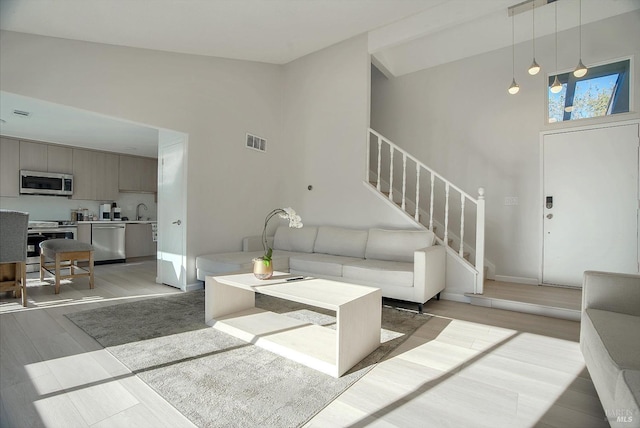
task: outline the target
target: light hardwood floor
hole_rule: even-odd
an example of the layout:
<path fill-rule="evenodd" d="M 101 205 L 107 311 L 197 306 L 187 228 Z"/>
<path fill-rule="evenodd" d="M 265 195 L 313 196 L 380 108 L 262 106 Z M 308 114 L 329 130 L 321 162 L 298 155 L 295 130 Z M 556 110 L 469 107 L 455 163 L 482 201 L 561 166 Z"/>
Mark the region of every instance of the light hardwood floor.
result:
<path fill-rule="evenodd" d="M 308 423 L 309 427 L 420 426 L 589 427 L 608 426 L 578 347 L 579 323 L 446 301 L 431 301 L 424 308 L 433 317 L 392 354 L 352 386 Z M 28 309 L 21 308 L 17 299 L 0 295 L 0 427 L 42 426 L 51 427 L 189 427 L 194 425 L 66 318 L 63 314 L 180 291 L 167 286 L 155 284 L 155 262 L 142 263 L 96 266 L 96 289 L 89 290 L 88 281 L 82 278 L 63 285 L 60 295 L 53 295 L 53 286 L 37 286 L 38 279 L 30 281 Z"/>

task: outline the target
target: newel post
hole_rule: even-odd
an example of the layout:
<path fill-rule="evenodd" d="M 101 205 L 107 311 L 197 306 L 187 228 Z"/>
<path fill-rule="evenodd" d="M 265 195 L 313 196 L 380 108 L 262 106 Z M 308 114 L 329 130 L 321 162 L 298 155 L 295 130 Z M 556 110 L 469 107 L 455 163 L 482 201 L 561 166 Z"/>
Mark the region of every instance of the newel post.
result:
<path fill-rule="evenodd" d="M 476 249 L 475 266 L 478 273 L 477 278 L 476 276 L 475 294 L 483 294 L 484 274 L 484 262 L 485 240 L 485 189 L 481 187 L 478 190 L 476 226 Z"/>

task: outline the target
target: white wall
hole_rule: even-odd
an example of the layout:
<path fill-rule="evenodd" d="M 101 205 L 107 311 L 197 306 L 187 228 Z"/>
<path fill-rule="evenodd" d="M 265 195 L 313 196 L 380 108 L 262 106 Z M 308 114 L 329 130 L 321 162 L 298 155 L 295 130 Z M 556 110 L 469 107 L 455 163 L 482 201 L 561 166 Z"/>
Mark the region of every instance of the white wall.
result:
<path fill-rule="evenodd" d="M 526 71 L 531 61 L 531 42 L 516 45 L 516 79 L 521 88 L 519 95 L 511 96 L 506 92 L 512 78 L 511 47 L 388 80 L 379 74 L 373 74 L 371 123 L 374 128 L 474 196 L 479 185 L 486 187 L 486 257 L 495 263 L 498 279 L 538 279 L 540 264 L 541 221 L 540 214 L 540 132 L 570 126 L 584 125 L 584 121 L 567 124 L 545 125 L 546 73 L 554 72 L 554 37 L 550 36 L 536 40 L 536 59 L 544 69 L 538 76 L 529 76 Z M 583 62 L 588 65 L 634 55 L 636 62 L 640 57 L 640 10 L 583 26 Z M 558 71 L 572 70 L 577 63 L 577 30 L 559 33 L 558 38 Z M 636 90 L 633 100 L 636 111 L 640 106 L 640 73 L 636 72 L 634 82 Z M 504 206 L 505 196 L 518 196 L 519 206 Z M 637 112 L 606 120 L 623 120 L 638 117 Z"/>
<path fill-rule="evenodd" d="M 363 183 L 365 176 L 367 130 L 369 125 L 370 59 L 367 49 L 367 36 L 363 35 L 332 46 L 289 63 L 284 68 L 285 91 L 284 100 L 284 134 L 289 143 L 290 168 L 302 179 L 291 184 L 291 193 L 300 195 L 296 202 L 306 224 L 329 224 L 364 228 L 373 226 L 396 227 L 412 227 L 412 223 L 395 209 L 387 205 L 365 187 Z M 313 185 L 313 190 L 307 191 L 307 185 Z"/>
<path fill-rule="evenodd" d="M 0 38 L 0 86 L 2 90 L 156 127 L 177 130 L 189 135 L 187 218 L 187 255 L 190 260 L 205 252 L 241 249 L 240 237 L 250 233 L 260 233 L 264 214 L 276 203 L 283 203 L 284 198 L 277 185 L 290 162 L 287 158 L 287 146 L 282 137 L 281 102 L 283 84 L 281 67 L 266 64 L 104 45 L 2 31 Z M 245 132 L 252 132 L 269 140 L 269 150 L 265 154 L 244 149 Z M 187 283 L 195 281 L 195 270 L 187 274 Z"/>

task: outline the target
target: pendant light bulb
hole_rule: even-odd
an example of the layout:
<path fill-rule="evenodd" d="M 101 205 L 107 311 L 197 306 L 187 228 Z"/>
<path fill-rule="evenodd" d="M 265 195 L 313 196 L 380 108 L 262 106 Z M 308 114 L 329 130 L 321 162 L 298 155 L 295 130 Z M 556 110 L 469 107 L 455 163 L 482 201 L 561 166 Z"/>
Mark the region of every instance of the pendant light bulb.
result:
<path fill-rule="evenodd" d="M 559 93 L 562 89 L 562 85 L 559 81 L 557 75 L 556 75 L 550 89 L 552 93 Z"/>
<path fill-rule="evenodd" d="M 541 67 L 539 66 L 534 58 L 532 63 L 528 70 L 528 73 L 531 75 L 535 75 L 540 71 Z"/>
<path fill-rule="evenodd" d="M 586 66 L 582 63 L 581 58 L 579 62 L 579 63 L 573 73 L 575 77 L 579 77 L 578 78 L 582 77 L 586 75 L 588 70 Z"/>
<path fill-rule="evenodd" d="M 508 89 L 509 94 L 511 94 L 513 95 L 518 93 L 520 88 L 519 89 L 519 85 L 516 83 L 515 78 L 514 78 L 511 85 Z"/>

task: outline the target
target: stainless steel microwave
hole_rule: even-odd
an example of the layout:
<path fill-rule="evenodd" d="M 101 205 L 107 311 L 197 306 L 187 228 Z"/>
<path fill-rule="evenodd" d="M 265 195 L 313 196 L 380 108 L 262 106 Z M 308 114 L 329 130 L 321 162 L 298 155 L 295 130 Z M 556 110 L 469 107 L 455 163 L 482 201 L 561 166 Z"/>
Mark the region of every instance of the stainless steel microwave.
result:
<path fill-rule="evenodd" d="M 20 170 L 20 194 L 29 194 L 50 195 L 69 196 L 73 194 L 73 176 L 69 174 L 42 172 L 24 170 Z"/>

